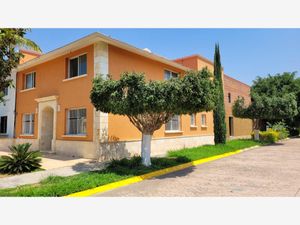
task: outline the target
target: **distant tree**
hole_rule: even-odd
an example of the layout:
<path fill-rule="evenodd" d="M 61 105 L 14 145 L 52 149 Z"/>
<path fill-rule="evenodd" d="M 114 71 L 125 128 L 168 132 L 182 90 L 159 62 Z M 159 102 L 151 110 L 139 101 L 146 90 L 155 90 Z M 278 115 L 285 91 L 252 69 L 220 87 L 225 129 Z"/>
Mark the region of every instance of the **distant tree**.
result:
<path fill-rule="evenodd" d="M 118 114 L 127 116 L 132 124 L 142 133 L 142 139 L 141 154 L 143 166 L 151 166 L 150 154 L 151 156 L 151 141 L 153 133 L 160 128 L 163 124 L 167 122 L 175 115 L 186 114 L 190 114 L 202 111 L 210 111 L 214 106 L 214 96 L 215 98 L 214 85 L 211 73 L 206 69 L 199 72 L 189 72 L 184 77 L 162 81 L 152 81 L 146 82 L 144 74 L 140 73 L 129 73 L 127 72 L 122 74 L 120 80 L 112 80 L 109 76 L 107 80 L 100 77 L 94 79 L 90 98 L 96 109 L 106 113 Z"/>
<path fill-rule="evenodd" d="M 237 117 L 244 118 L 248 118 L 252 119 L 256 121 L 254 128 L 259 130 L 262 121 L 292 120 L 299 114 L 300 110 L 300 84 L 299 78 L 295 80 L 295 72 L 291 73 L 286 72 L 282 74 L 277 74 L 273 76 L 269 75 L 266 78 L 258 77 L 254 81 L 250 93 L 252 102 L 246 106 L 244 98 L 239 98 L 234 102 L 233 109 L 233 115 Z"/>
<path fill-rule="evenodd" d="M 219 46 L 218 44 L 215 45 L 214 64 L 214 80 L 216 84 L 217 94 L 216 102 L 215 104 L 215 108 L 213 112 L 214 122 L 214 138 L 215 144 L 225 144 L 226 142 L 226 130 L 225 115 L 224 96 L 222 76 L 222 70 L 220 53 Z"/>
<path fill-rule="evenodd" d="M 12 83 L 12 79 L 10 78 L 12 70 L 17 67 L 20 59 L 23 56 L 18 50 L 20 47 L 32 49 L 37 51 L 41 51 L 39 47 L 32 41 L 24 37 L 27 32 L 31 30 L 28 29 L 18 28 L 4 28 L 0 30 L 0 102 L 3 102 L 3 95 L 4 97 L 3 89 L 9 87 Z"/>

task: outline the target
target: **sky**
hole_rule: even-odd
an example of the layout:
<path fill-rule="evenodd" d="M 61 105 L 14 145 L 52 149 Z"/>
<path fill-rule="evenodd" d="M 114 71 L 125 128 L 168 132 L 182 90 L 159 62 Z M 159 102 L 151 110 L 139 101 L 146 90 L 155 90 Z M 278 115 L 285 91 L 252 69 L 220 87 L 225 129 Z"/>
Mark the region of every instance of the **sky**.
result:
<path fill-rule="evenodd" d="M 214 49 L 215 43 L 219 43 L 220 47 L 222 65 L 226 74 L 245 83 L 251 85 L 253 80 L 258 76 L 272 75 L 277 73 L 299 71 L 300 74 L 300 29 L 195 29 L 85 29 L 33 29 L 26 36 L 37 43 L 41 48 L 44 54 L 94 32 L 99 32 L 140 48 L 149 48 L 153 53 L 170 59 L 174 59 L 194 54 L 199 54 L 213 61 Z"/>

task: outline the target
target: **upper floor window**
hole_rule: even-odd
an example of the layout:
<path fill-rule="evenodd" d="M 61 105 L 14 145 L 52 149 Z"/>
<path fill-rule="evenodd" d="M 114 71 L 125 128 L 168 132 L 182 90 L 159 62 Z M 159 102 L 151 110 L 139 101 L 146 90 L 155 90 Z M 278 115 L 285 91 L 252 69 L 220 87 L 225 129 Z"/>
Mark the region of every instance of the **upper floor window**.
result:
<path fill-rule="evenodd" d="M 231 93 L 228 93 L 228 102 L 231 103 Z"/>
<path fill-rule="evenodd" d="M 167 80 L 171 79 L 172 78 L 178 78 L 179 76 L 179 74 L 171 71 L 165 70 L 164 73 L 164 79 Z"/>
<path fill-rule="evenodd" d="M 0 133 L 2 134 L 6 134 L 7 132 L 7 116 L 1 116 L 0 119 Z"/>
<path fill-rule="evenodd" d="M 32 73 L 25 74 L 25 78 L 24 81 L 25 79 L 24 85 L 24 89 L 28 89 L 36 87 L 35 86 L 35 82 L 36 72 L 30 72 Z"/>
<path fill-rule="evenodd" d="M 194 126 L 195 128 L 196 124 L 196 114 L 191 114 L 190 116 L 190 120 L 191 126 Z"/>
<path fill-rule="evenodd" d="M 174 115 L 176 116 L 173 116 L 171 120 L 167 123 L 166 124 L 165 129 L 168 131 L 179 131 L 180 129 L 180 116 L 178 115 Z"/>
<path fill-rule="evenodd" d="M 30 135 L 34 134 L 34 113 L 30 113 L 26 114 L 23 114 L 22 123 L 22 133 L 25 134 Z"/>
<path fill-rule="evenodd" d="M 86 109 L 84 108 L 80 108 L 82 109 L 71 109 L 67 111 L 67 134 L 74 135 L 85 135 L 86 133 Z"/>
<path fill-rule="evenodd" d="M 69 71 L 68 78 L 70 78 L 78 76 L 87 74 L 87 55 L 85 54 L 83 55 L 69 59 Z"/>

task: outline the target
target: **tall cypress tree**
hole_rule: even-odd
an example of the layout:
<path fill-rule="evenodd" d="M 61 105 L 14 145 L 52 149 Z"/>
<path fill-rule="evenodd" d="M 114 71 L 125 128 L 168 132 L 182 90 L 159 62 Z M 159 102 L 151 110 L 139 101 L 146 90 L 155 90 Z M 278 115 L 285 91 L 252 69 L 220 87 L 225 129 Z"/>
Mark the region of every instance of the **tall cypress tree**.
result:
<path fill-rule="evenodd" d="M 215 44 L 214 63 L 214 79 L 216 84 L 217 90 L 216 106 L 213 112 L 214 120 L 214 138 L 215 144 L 225 144 L 226 142 L 226 129 L 225 116 L 224 95 L 223 86 L 222 75 L 221 56 L 220 58 L 219 44 Z"/>

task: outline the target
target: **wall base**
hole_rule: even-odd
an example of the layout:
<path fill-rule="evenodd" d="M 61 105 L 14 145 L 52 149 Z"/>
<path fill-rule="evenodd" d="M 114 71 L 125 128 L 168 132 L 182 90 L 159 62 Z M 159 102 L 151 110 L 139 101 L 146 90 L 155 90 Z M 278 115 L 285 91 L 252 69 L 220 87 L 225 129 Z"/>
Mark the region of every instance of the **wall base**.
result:
<path fill-rule="evenodd" d="M 196 136 L 194 137 L 181 137 L 171 138 L 157 139 L 153 139 L 151 143 L 151 156 L 167 155 L 165 154 L 171 150 L 178 150 L 178 149 L 194 147 L 203 145 L 208 144 L 214 144 L 214 136 Z M 99 160 L 104 161 L 114 159 L 118 159 L 135 155 L 140 155 L 141 151 L 141 141 L 124 141 L 124 142 L 100 143 Z"/>
<path fill-rule="evenodd" d="M 97 159 L 98 157 L 97 158 L 98 155 L 96 149 L 96 145 L 94 142 L 82 141 L 70 141 L 60 140 L 56 140 L 55 143 L 55 150 L 54 152 L 59 155 L 64 155 L 74 157 L 79 157 L 91 159 Z"/>

